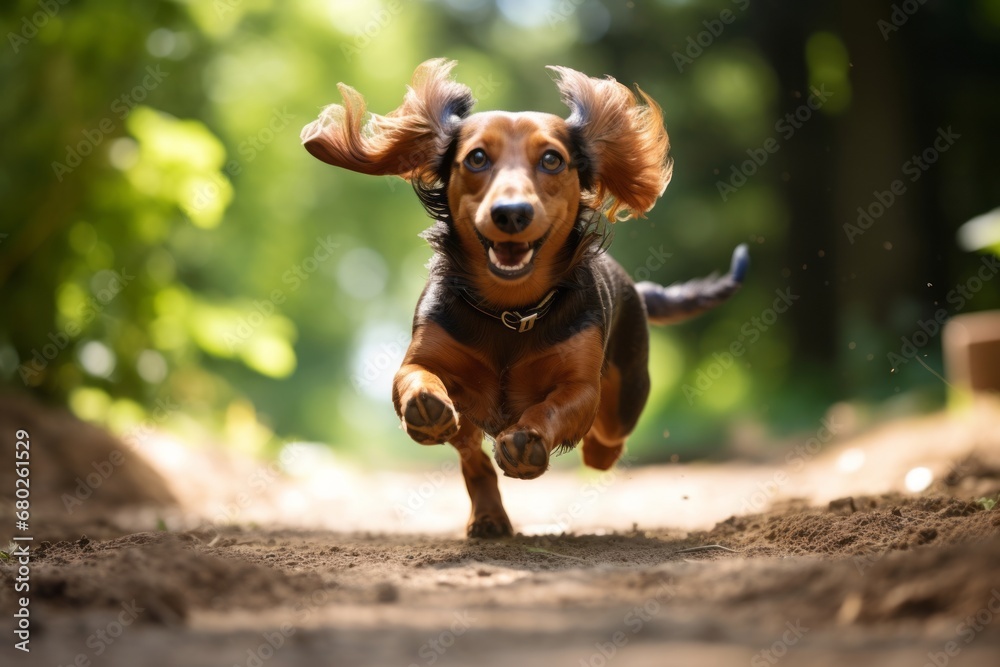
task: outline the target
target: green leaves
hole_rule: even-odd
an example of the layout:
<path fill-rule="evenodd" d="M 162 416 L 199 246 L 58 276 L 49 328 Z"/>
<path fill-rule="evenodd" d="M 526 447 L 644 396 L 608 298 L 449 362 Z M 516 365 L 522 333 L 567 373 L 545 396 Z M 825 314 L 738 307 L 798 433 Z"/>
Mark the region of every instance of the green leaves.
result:
<path fill-rule="evenodd" d="M 198 120 L 181 120 L 146 107 L 138 107 L 128 118 L 127 127 L 138 143 L 138 159 L 125 172 L 129 182 L 136 191 L 167 205 L 175 206 L 182 210 L 195 225 L 207 229 L 218 226 L 233 196 L 233 187 L 222 169 L 226 159 L 226 151 L 220 140 Z"/>

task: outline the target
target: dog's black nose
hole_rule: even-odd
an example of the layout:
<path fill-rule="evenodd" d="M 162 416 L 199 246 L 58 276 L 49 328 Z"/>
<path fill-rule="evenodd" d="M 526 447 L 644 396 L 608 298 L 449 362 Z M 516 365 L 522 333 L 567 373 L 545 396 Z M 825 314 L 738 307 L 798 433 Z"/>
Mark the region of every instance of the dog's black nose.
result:
<path fill-rule="evenodd" d="M 491 214 L 494 224 L 502 231 L 509 234 L 515 234 L 526 228 L 532 221 L 534 212 L 533 207 L 525 202 L 498 202 L 491 207 Z"/>

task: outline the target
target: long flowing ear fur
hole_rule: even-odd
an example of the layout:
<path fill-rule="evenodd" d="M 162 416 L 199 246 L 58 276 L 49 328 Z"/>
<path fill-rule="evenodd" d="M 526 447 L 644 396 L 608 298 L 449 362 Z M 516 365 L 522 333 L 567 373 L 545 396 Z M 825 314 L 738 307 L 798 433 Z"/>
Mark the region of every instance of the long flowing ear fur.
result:
<path fill-rule="evenodd" d="M 668 157 L 669 139 L 663 124 L 660 107 L 637 86 L 637 95 L 611 77 L 604 79 L 593 78 L 569 68 L 554 66 L 549 68 L 557 73 L 557 85 L 572 114 L 566 119 L 574 136 L 580 142 L 583 156 L 577 160 L 586 194 L 584 200 L 587 205 L 606 212 L 609 220 L 623 220 L 633 216 L 641 217 L 651 209 L 670 181 L 673 161 Z"/>
<path fill-rule="evenodd" d="M 303 128 L 301 138 L 304 146 L 312 155 L 328 164 L 371 175 L 396 175 L 429 185 L 437 181 L 441 158 L 445 155 L 461 119 L 467 116 L 474 103 L 471 89 L 449 77 L 456 62 L 443 59 L 432 59 L 421 64 L 415 72 L 401 106 L 385 116 L 371 114 L 367 121 L 365 100 L 355 89 L 342 83 L 338 85 L 344 105 L 331 104 L 323 109 L 319 118 Z"/>

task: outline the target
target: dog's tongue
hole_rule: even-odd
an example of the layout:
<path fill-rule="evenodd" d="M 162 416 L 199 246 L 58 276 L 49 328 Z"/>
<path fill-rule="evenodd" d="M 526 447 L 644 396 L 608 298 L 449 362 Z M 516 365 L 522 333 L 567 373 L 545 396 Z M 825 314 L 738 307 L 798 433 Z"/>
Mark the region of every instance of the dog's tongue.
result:
<path fill-rule="evenodd" d="M 517 266 L 529 251 L 530 247 L 528 243 L 504 242 L 494 244 L 493 249 L 497 259 L 502 266 Z"/>

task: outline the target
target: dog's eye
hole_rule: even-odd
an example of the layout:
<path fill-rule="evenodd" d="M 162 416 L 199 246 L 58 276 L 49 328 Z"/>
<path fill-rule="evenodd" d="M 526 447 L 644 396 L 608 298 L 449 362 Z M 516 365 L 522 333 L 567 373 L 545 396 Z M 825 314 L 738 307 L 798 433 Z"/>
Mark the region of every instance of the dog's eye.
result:
<path fill-rule="evenodd" d="M 488 157 L 483 149 L 475 149 L 469 153 L 464 162 L 465 166 L 469 169 L 474 172 L 482 171 L 488 167 L 490 163 Z"/>
<path fill-rule="evenodd" d="M 544 153 L 539 164 L 544 171 L 551 173 L 559 173 L 565 164 L 565 162 L 561 155 L 555 151 L 549 150 Z"/>

